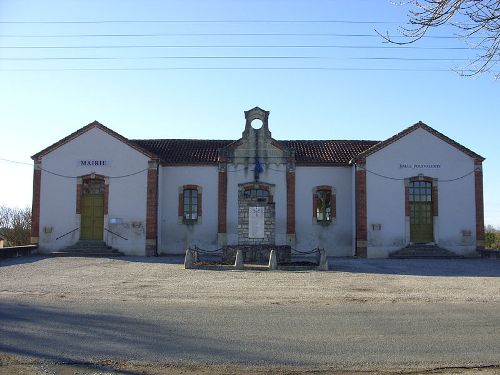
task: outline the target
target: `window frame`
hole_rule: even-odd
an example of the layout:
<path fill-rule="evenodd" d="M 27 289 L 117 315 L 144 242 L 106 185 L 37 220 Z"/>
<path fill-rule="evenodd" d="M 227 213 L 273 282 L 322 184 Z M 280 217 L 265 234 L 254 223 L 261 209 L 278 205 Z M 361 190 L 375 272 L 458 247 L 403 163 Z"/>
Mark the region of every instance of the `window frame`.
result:
<path fill-rule="evenodd" d="M 181 187 L 179 187 L 179 195 L 178 218 L 178 223 L 183 224 L 197 224 L 201 223 L 202 213 L 202 190 L 201 186 L 195 185 L 184 185 Z M 194 204 L 194 196 L 193 192 L 196 192 L 196 201 Z M 186 202 L 186 194 L 188 194 L 189 202 Z"/>
<path fill-rule="evenodd" d="M 313 187 L 313 223 L 320 225 L 329 225 L 336 222 L 336 189 L 331 186 L 325 185 Z M 320 203 L 321 201 L 320 194 L 325 194 L 325 200 L 329 195 L 329 205 L 325 205 L 323 209 L 320 212 Z"/>

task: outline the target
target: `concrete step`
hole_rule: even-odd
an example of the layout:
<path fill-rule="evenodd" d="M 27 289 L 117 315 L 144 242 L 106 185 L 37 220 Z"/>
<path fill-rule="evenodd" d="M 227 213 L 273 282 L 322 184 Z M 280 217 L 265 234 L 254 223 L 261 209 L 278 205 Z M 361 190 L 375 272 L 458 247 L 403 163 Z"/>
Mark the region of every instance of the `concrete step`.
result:
<path fill-rule="evenodd" d="M 108 245 L 103 241 L 79 241 L 73 245 L 72 245 L 60 250 L 51 252 L 51 255 L 58 256 L 86 256 L 90 257 L 109 256 L 119 256 L 123 255 L 122 253 Z"/>
<path fill-rule="evenodd" d="M 463 256 L 458 255 L 448 250 L 439 247 L 435 245 L 419 244 L 415 244 L 402 249 L 395 252 L 389 255 L 389 258 L 400 259 L 425 258 L 463 258 Z"/>
<path fill-rule="evenodd" d="M 81 240 L 69 247 L 74 248 L 104 248 L 108 247 L 104 241 L 96 240 Z"/>
<path fill-rule="evenodd" d="M 92 252 L 86 252 L 66 251 L 62 250 L 60 251 L 54 251 L 50 253 L 50 255 L 55 256 L 77 257 L 118 257 L 123 255 L 123 254 L 117 251 L 107 252 L 98 251 Z"/>
<path fill-rule="evenodd" d="M 268 271 L 269 269 L 268 265 L 266 264 L 258 264 L 244 263 L 244 270 L 264 271 Z"/>

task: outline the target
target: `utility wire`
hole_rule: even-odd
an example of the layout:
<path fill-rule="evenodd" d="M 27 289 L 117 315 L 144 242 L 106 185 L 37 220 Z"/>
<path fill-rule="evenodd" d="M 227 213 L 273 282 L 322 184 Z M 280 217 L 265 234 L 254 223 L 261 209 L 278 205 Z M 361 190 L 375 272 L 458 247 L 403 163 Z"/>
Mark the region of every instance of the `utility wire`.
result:
<path fill-rule="evenodd" d="M 218 20 L 88 20 L 46 21 L 38 21 L 34 20 L 22 21 L 0 21 L 0 24 L 104 24 L 109 23 L 111 24 L 122 23 L 198 23 L 205 24 L 210 23 L 214 24 L 221 23 L 241 23 L 245 24 L 252 23 L 276 23 L 280 24 L 287 23 L 296 23 L 303 24 L 307 23 L 316 24 L 320 23 L 359 24 L 398 24 L 401 22 L 389 21 L 380 21 L 370 20 L 366 21 L 342 20 L 300 20 L 294 19 L 282 20 L 246 19 L 248 20 L 224 19 Z"/>
<path fill-rule="evenodd" d="M 341 67 L 336 68 L 328 67 L 157 67 L 146 67 L 142 68 L 35 68 L 31 69 L 17 68 L 0 68 L 0 71 L 9 72 L 35 72 L 74 71 L 176 71 L 184 71 L 209 70 L 213 71 L 234 70 L 278 70 L 283 71 L 287 70 L 304 71 L 310 70 L 327 71 L 389 71 L 412 72 L 452 72 L 454 69 L 443 69 L 435 68 L 431 69 L 407 68 L 363 68 Z M 475 72 L 471 69 L 457 69 L 462 72 Z M 497 73 L 495 70 L 493 73 Z"/>
<path fill-rule="evenodd" d="M 40 170 L 50 174 L 58 177 L 71 179 L 75 179 L 82 176 L 71 176 L 62 174 L 55 172 L 42 168 L 37 168 Z M 146 168 L 141 170 L 130 173 L 124 175 L 114 176 L 106 176 L 107 178 L 114 179 L 124 178 L 132 176 L 139 174 L 148 170 L 150 168 Z M 29 163 L 11 160 L 10 159 L 0 158 L 0 161 L 2 161 L 10 163 L 31 166 L 33 166 L 33 164 Z"/>
<path fill-rule="evenodd" d="M 382 178 L 397 181 L 404 181 L 406 178 L 395 177 L 387 176 L 365 168 L 362 169 L 365 171 Z M 461 176 L 449 179 L 438 179 L 439 182 L 453 182 L 464 178 L 474 173 L 475 173 L 475 169 Z M 75 179 L 81 176 L 70 176 L 61 174 L 54 172 L 42 168 L 38 168 L 45 172 L 59 177 L 66 178 Z M 149 170 L 146 168 L 141 170 L 124 175 L 116 176 L 108 176 L 106 177 L 115 179 L 119 178 L 123 178 L 131 176 L 136 175 L 143 172 Z M 34 165 L 26 162 L 15 161 L 3 158 L 0 158 L 0 161 L 3 161 L 11 163 L 31 166 Z M 282 170 L 273 168 L 268 166 L 264 168 L 276 172 L 287 172 L 286 169 Z M 236 168 L 235 170 L 226 170 L 229 172 L 239 172 L 245 170 L 245 167 L 240 169 Z"/>
<path fill-rule="evenodd" d="M 182 36 L 314 36 L 337 37 L 368 37 L 381 39 L 380 35 L 376 34 L 354 34 L 332 33 L 151 33 L 147 34 L 50 34 L 44 35 L 40 34 L 36 35 L 4 34 L 1 35 L 2 38 L 64 38 L 87 37 L 156 37 L 173 36 L 177 37 Z M 437 35 L 426 35 L 422 38 L 429 39 L 464 39 L 464 36 L 454 35 L 445 35 L 441 36 Z M 407 37 L 400 35 L 392 35 L 388 38 L 407 38 Z M 482 37 L 474 36 L 470 36 L 465 39 L 482 39 Z"/>
<path fill-rule="evenodd" d="M 0 57 L 0 61 L 29 61 L 52 60 L 140 60 L 169 59 L 313 59 L 336 60 L 383 60 L 406 61 L 470 61 L 470 59 L 464 58 L 415 58 L 393 57 L 343 57 L 321 56 L 147 56 L 143 57 Z M 500 61 L 500 60 L 492 60 L 495 61 Z"/>
<path fill-rule="evenodd" d="M 308 44 L 300 45 L 288 45 L 283 45 L 97 45 L 87 46 L 83 45 L 75 46 L 0 46 L 0 49 L 120 49 L 143 48 L 327 48 L 350 49 L 402 49 L 425 50 L 476 50 L 482 48 L 470 47 L 433 47 L 411 46 L 383 46 L 379 45 L 375 46 L 359 45 L 312 45 Z"/>

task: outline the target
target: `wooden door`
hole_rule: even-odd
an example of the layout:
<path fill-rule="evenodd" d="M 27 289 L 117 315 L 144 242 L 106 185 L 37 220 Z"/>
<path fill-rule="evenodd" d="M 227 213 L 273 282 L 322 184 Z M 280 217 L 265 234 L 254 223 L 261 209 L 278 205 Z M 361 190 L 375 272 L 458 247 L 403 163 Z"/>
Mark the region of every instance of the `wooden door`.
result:
<path fill-rule="evenodd" d="M 416 181 L 410 182 L 409 189 L 410 219 L 410 241 L 416 243 L 426 243 L 434 241 L 433 230 L 432 187 L 432 183 L 425 181 Z"/>
<path fill-rule="evenodd" d="M 81 208 L 81 240 L 103 240 L 104 218 L 104 198 L 103 194 L 86 194 L 82 195 Z"/>

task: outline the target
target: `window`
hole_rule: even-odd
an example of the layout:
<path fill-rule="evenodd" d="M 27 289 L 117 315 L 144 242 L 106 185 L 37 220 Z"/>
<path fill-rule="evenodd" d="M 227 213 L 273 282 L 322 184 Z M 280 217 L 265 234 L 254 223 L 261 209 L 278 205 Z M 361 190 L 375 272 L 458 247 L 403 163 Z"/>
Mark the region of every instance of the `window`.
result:
<path fill-rule="evenodd" d="M 201 191 L 201 187 L 194 185 L 186 185 L 179 189 L 179 223 L 195 223 L 199 222 L 201 215 L 202 202 L 201 200 L 202 196 Z"/>
<path fill-rule="evenodd" d="M 268 197 L 269 199 L 269 190 L 250 188 L 252 189 L 246 189 L 244 192 L 244 197 L 247 198 L 256 198 L 259 200 L 261 199 L 266 200 Z"/>
<path fill-rule="evenodd" d="M 412 181 L 409 185 L 409 202 L 432 202 L 432 183 L 424 181 Z"/>
<path fill-rule="evenodd" d="M 313 217 L 315 222 L 321 224 L 328 224 L 335 221 L 336 217 L 336 210 L 335 191 L 336 190 L 329 186 L 318 186 L 313 189 Z"/>
<path fill-rule="evenodd" d="M 331 191 L 327 190 L 320 190 L 316 192 L 317 197 L 316 218 L 317 222 L 326 221 L 331 221 Z"/>
<path fill-rule="evenodd" d="M 198 212 L 198 191 L 193 189 L 186 189 L 183 191 L 184 201 L 184 212 L 183 216 L 185 220 L 197 220 Z"/>

